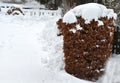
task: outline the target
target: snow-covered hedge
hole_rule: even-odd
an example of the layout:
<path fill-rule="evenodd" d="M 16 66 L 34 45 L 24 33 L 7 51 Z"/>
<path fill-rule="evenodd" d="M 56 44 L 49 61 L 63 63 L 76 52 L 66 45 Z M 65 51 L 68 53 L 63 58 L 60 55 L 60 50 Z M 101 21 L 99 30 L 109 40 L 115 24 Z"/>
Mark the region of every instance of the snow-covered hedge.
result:
<path fill-rule="evenodd" d="M 63 36 L 64 43 L 63 45 L 65 61 L 65 70 L 69 73 L 79 78 L 95 81 L 104 73 L 104 67 L 106 60 L 110 57 L 111 53 L 112 47 L 111 48 L 113 38 L 114 30 L 114 20 L 115 20 L 117 16 L 116 15 L 112 9 L 108 9 L 104 6 L 99 4 L 93 3 L 88 3 L 90 4 L 86 4 L 78 6 L 69 11 L 64 15 L 63 19 L 61 19 L 57 22 L 60 32 Z"/>
<path fill-rule="evenodd" d="M 96 19 L 94 20 L 99 22 L 99 18 L 102 17 L 106 17 L 107 15 L 108 19 L 111 18 L 117 19 L 115 18 L 117 18 L 117 14 L 115 13 L 114 12 L 112 9 L 108 9 L 103 5 L 95 3 L 89 3 L 87 4 L 81 5 L 74 8 L 69 11 L 65 14 L 63 18 L 63 22 L 68 23 L 73 23 L 77 22 L 76 18 L 77 20 L 76 16 L 79 17 L 80 15 L 83 19 L 84 17 L 85 22 L 88 23 L 93 19 Z"/>
<path fill-rule="evenodd" d="M 14 7 L 14 6 L 10 8 L 7 12 L 8 15 L 20 15 L 20 14 L 24 15 L 23 11 L 18 7 Z"/>

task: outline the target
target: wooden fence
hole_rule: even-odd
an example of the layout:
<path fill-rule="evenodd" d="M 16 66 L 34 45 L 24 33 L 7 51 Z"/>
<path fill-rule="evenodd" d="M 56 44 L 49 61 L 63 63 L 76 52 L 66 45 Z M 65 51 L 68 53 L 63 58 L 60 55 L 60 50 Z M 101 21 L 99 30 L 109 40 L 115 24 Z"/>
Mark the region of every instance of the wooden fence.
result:
<path fill-rule="evenodd" d="M 45 8 L 41 8 L 27 7 L 21 7 L 21 8 L 23 12 L 26 16 L 61 16 L 61 13 L 57 10 L 49 10 Z M 7 13 L 7 10 L 11 8 L 13 6 L 0 6 L 1 8 L 1 12 L 3 8 Z"/>
<path fill-rule="evenodd" d="M 23 13 L 24 11 L 25 15 L 30 16 L 59 16 L 60 15 L 59 11 L 55 10 L 42 10 L 44 9 L 40 10 L 36 10 L 28 9 L 23 9 Z"/>
<path fill-rule="evenodd" d="M 112 49 L 112 53 L 115 54 L 120 54 L 120 27 L 116 26 L 114 34 L 113 44 Z"/>

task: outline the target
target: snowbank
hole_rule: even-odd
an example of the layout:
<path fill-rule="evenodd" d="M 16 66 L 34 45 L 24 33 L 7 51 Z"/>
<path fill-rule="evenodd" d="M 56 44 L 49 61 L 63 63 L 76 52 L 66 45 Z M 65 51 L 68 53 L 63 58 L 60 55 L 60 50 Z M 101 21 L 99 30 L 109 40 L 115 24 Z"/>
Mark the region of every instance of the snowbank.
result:
<path fill-rule="evenodd" d="M 100 83 L 120 83 L 120 67 L 119 69 L 120 65 L 119 67 L 120 61 L 120 55 L 114 55 L 116 56 L 112 57 L 107 61 L 105 74 L 103 76 L 101 79 L 102 80 L 98 82 Z"/>
<path fill-rule="evenodd" d="M 85 19 L 86 23 L 88 23 L 93 19 L 97 20 L 95 21 L 99 20 L 100 17 L 106 17 L 107 15 L 108 18 L 112 18 L 116 19 L 117 16 L 112 9 L 108 9 L 103 5 L 95 3 L 90 3 L 86 4 L 77 6 L 76 7 L 72 9 L 64 15 L 63 20 L 63 22 L 70 23 L 75 23 L 76 22 L 75 17 L 77 16 L 78 17 L 82 16 L 81 17 Z M 70 19 L 72 20 L 67 20 Z"/>
<path fill-rule="evenodd" d="M 62 37 L 58 37 L 57 34 L 57 30 L 56 21 L 60 18 L 58 17 L 47 17 L 47 16 L 36 18 L 31 17 L 15 16 L 8 16 L 0 14 L 0 39 L 0 83 L 74 83 L 72 82 L 79 83 L 91 83 L 91 82 L 83 80 L 78 79 L 68 74 L 62 69 L 64 65 L 63 64 L 63 58 L 62 41 Z"/>

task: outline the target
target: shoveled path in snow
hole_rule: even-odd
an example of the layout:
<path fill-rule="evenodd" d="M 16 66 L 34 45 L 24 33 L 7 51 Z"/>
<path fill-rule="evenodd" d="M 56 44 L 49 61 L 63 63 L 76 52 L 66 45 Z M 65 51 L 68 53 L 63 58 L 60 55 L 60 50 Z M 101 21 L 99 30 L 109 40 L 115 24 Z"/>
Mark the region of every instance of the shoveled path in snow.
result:
<path fill-rule="evenodd" d="M 46 27 L 46 23 L 45 19 L 41 20 L 42 19 L 32 19 L 24 18 L 24 20 L 21 16 L 20 18 L 16 17 L 10 17 L 4 18 L 6 17 L 0 17 L 0 83 L 74 83 L 91 83 L 86 81 L 80 80 L 67 74 L 63 71 L 59 70 L 56 71 L 51 68 L 46 68 L 48 67 L 44 65 L 48 62 L 49 62 L 47 59 L 49 55 L 52 52 L 46 50 L 47 48 L 47 47 L 45 48 L 46 45 L 45 45 L 47 41 L 45 39 L 43 35 L 43 31 L 44 31 Z M 50 22 L 48 21 L 47 21 L 48 23 Z M 54 21 L 55 23 L 55 20 Z"/>

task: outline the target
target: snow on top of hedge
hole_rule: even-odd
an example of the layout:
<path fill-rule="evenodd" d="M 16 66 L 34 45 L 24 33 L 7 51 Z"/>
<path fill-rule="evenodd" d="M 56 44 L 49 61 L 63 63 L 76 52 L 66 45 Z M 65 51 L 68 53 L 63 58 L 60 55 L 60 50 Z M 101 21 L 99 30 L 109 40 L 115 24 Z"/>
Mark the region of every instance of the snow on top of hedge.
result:
<path fill-rule="evenodd" d="M 69 11 L 64 15 L 63 22 L 69 23 L 73 23 L 77 22 L 77 19 L 73 12 Z"/>
<path fill-rule="evenodd" d="M 113 9 L 108 9 L 103 5 L 95 3 L 87 3 L 89 4 L 85 4 L 77 6 L 66 13 L 63 18 L 63 22 L 68 23 L 72 23 L 77 22 L 77 20 L 76 16 L 83 16 L 81 17 L 85 19 L 86 22 L 87 20 L 87 23 L 91 21 L 93 19 L 95 19 L 97 22 L 98 18 L 102 17 L 106 17 L 107 15 L 108 18 L 112 18 L 112 16 L 115 20 L 117 18 L 117 14 L 115 13 L 114 13 Z"/>

